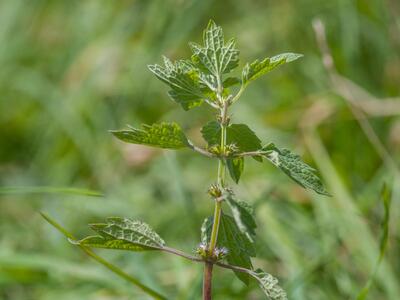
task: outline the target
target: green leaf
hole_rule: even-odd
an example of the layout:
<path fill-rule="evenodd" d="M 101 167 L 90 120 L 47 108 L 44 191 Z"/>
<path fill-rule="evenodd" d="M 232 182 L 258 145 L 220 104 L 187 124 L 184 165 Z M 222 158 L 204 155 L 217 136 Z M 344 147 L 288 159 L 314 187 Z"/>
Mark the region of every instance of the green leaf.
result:
<path fill-rule="evenodd" d="M 220 78 L 223 73 L 228 73 L 238 66 L 239 58 L 239 51 L 235 47 L 235 40 L 233 39 L 229 40 L 225 45 L 223 32 L 221 27 L 216 25 L 211 19 L 206 29 L 203 33 L 203 46 L 193 43 L 189 44 L 193 53 L 192 60 L 196 66 L 198 66 L 200 70 L 208 72 L 217 78 Z"/>
<path fill-rule="evenodd" d="M 377 272 L 386 252 L 389 236 L 390 207 L 391 205 L 391 191 L 385 183 L 382 188 L 381 195 L 381 199 L 383 203 L 384 209 L 384 216 L 381 227 L 382 231 L 381 240 L 380 238 L 379 256 L 371 273 L 365 285 L 359 293 L 355 300 L 365 300 L 368 294 L 374 280 Z"/>
<path fill-rule="evenodd" d="M 243 124 L 232 124 L 227 127 L 227 144 L 236 144 L 240 151 L 246 152 L 251 151 L 255 151 L 261 149 L 261 141 L 256 135 L 247 125 Z"/>
<path fill-rule="evenodd" d="M 257 226 L 253 216 L 253 210 L 251 206 L 246 202 L 237 200 L 231 192 L 227 192 L 225 199 L 231 210 L 233 218 L 237 226 L 244 235 L 252 242 L 254 242 L 255 230 Z"/>
<path fill-rule="evenodd" d="M 241 175 L 244 169 L 244 158 L 242 157 L 233 157 L 235 158 L 230 158 L 226 159 L 226 164 L 229 171 L 229 173 L 232 179 L 237 183 L 239 182 Z"/>
<path fill-rule="evenodd" d="M 90 236 L 78 241 L 71 241 L 72 243 L 88 247 L 114 249 L 135 251 L 156 250 L 160 250 L 164 248 L 165 243 L 156 232 L 151 229 L 149 225 L 140 221 L 136 221 L 125 218 L 112 217 L 114 218 L 107 218 L 107 224 L 91 224 L 90 227 L 100 235 L 94 236 Z"/>
<path fill-rule="evenodd" d="M 168 85 L 171 89 L 168 93 L 171 98 L 186 110 L 199 106 L 203 103 L 203 99 L 208 98 L 204 92 L 204 85 L 202 85 L 206 80 L 205 76 L 200 77 L 199 71 L 190 62 L 181 60 L 174 63 L 171 62 L 168 58 L 164 57 L 164 67 L 156 64 L 148 66 L 149 70 L 156 75 L 156 77 Z"/>
<path fill-rule="evenodd" d="M 142 129 L 138 129 L 130 127 L 128 130 L 118 130 L 110 131 L 114 136 L 121 140 L 125 142 L 136 144 L 142 144 L 150 146 L 163 148 L 170 149 L 178 149 L 186 147 L 189 147 L 189 142 L 179 125 L 175 123 L 164 123 L 149 125 L 142 125 Z"/>
<path fill-rule="evenodd" d="M 300 156 L 293 153 L 287 149 L 279 149 L 272 143 L 262 148 L 265 152 L 265 157 L 273 164 L 280 169 L 297 183 L 303 187 L 309 189 L 311 189 L 320 194 L 329 196 L 329 194 L 324 187 L 321 181 L 315 174 L 316 170 L 311 167 L 305 163 L 301 160 Z"/>
<path fill-rule="evenodd" d="M 204 139 L 208 144 L 208 146 L 218 145 L 220 144 L 221 134 L 221 128 L 220 124 L 216 121 L 211 121 L 202 127 L 201 132 Z"/>
<path fill-rule="evenodd" d="M 250 82 L 267 73 L 271 71 L 277 67 L 283 64 L 291 62 L 303 56 L 302 54 L 290 53 L 283 53 L 270 58 L 266 58 L 261 61 L 257 60 L 245 66 L 242 72 L 242 81 L 245 86 Z"/>
<path fill-rule="evenodd" d="M 261 149 L 261 142 L 255 134 L 247 125 L 243 124 L 232 124 L 227 127 L 227 138 L 226 140 L 227 144 L 235 144 L 241 153 L 242 152 L 255 151 Z M 204 139 L 208 144 L 209 147 L 220 144 L 221 136 L 221 128 L 220 124 L 216 121 L 211 121 L 204 126 L 201 130 L 202 135 Z M 237 184 L 239 180 L 244 168 L 244 159 L 240 157 L 233 158 L 228 158 L 226 162 L 230 175 Z M 252 157 L 260 162 L 261 157 L 257 156 Z"/>
<path fill-rule="evenodd" d="M 239 78 L 235 77 L 229 77 L 227 78 L 223 81 L 223 87 L 226 88 L 236 85 L 242 82 L 241 81 Z"/>
<path fill-rule="evenodd" d="M 279 286 L 279 283 L 277 279 L 268 273 L 265 272 L 260 269 L 256 269 L 258 270 L 252 272 L 252 276 L 258 281 L 260 287 L 269 300 L 288 300 L 287 295 L 285 291 Z"/>
<path fill-rule="evenodd" d="M 241 152 L 255 151 L 262 148 L 260 139 L 254 133 L 247 125 L 243 124 L 232 124 L 227 127 L 227 137 L 226 144 L 235 144 Z M 221 127 L 219 123 L 215 121 L 211 121 L 204 126 L 201 131 L 203 137 L 210 147 L 211 146 L 216 145 L 220 143 L 221 137 Z"/>
<path fill-rule="evenodd" d="M 240 230 L 236 224 L 234 219 L 231 217 L 222 213 L 221 215 L 217 246 L 220 247 L 224 247 L 228 249 L 228 253 L 226 257 L 229 264 L 251 269 L 252 266 L 250 257 L 255 257 L 255 250 L 254 245 Z M 202 234 L 202 243 L 208 244 L 210 240 L 213 218 L 210 217 L 204 220 L 201 230 Z M 241 272 L 235 272 L 236 276 L 247 285 L 249 281 L 249 275 Z"/>
<path fill-rule="evenodd" d="M 85 253 L 114 273 L 124 279 L 143 290 L 147 294 L 151 296 L 155 299 L 166 300 L 167 298 L 160 294 L 156 291 L 140 282 L 138 279 L 124 272 L 123 270 L 109 262 L 103 258 L 99 256 L 90 249 L 82 245 L 78 245 Z M 45 213 L 40 212 L 41 216 L 50 224 L 54 227 L 65 236 L 72 242 L 75 243 L 75 237 L 58 223 Z"/>

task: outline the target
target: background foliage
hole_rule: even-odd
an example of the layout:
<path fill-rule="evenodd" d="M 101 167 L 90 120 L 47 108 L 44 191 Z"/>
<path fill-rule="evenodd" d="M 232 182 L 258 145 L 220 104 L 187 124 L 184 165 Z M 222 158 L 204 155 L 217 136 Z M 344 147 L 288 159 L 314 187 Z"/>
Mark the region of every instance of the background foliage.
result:
<path fill-rule="evenodd" d="M 372 269 L 379 253 L 380 224 L 383 217 L 383 209 L 378 197 L 382 181 L 394 186 L 388 250 L 370 294 L 370 299 L 400 299 L 399 186 L 400 132 L 399 107 L 400 79 L 400 6 L 395 0 L 350 1 L 346 0 L 251 1 L 171 0 L 135 1 L 46 1 L 6 0 L 0 2 L 0 185 L 4 187 L 28 186 L 74 187 L 99 191 L 104 197 L 77 196 L 73 190 L 2 188 L 0 196 L 0 299 L 148 299 L 142 293 L 92 261 L 40 218 L 39 209 L 48 212 L 80 238 L 88 234 L 87 224 L 101 220 L 110 215 L 131 217 L 148 223 L 173 246 L 190 252 L 200 241 L 199 228 L 213 206 L 205 191 L 214 180 L 216 161 L 203 158 L 189 151 L 159 151 L 145 147 L 123 144 L 111 136 L 106 130 L 147 123 L 176 120 L 194 141 L 201 142 L 200 128 L 212 117 L 212 111 L 205 106 L 186 113 L 166 96 L 167 88 L 152 76 L 146 65 L 161 61 L 161 53 L 173 58 L 189 57 L 188 40 L 199 42 L 201 32 L 211 17 L 222 26 L 227 37 L 236 36 L 242 62 L 287 51 L 306 54 L 302 60 L 281 68 L 254 83 L 233 108 L 236 122 L 249 124 L 264 141 L 272 140 L 301 154 L 304 160 L 317 168 L 333 197 L 327 198 L 299 188 L 272 167 L 249 160 L 236 193 L 256 207 L 259 239 L 256 246 L 259 259 L 254 261 L 254 265 L 279 276 L 291 299 L 350 299 L 360 290 Z M 154 288 L 177 299 L 199 299 L 202 266 L 162 254 L 112 252 L 102 249 L 100 253 Z M 339 73 L 352 82 L 351 90 L 360 101 L 371 100 L 366 119 L 389 152 L 382 153 L 365 133 L 343 95 L 333 87 L 325 70 L 311 24 L 316 16 L 326 24 L 327 38 Z M 262 293 L 253 285 L 246 287 L 228 271 L 218 270 L 214 279 L 215 299 L 262 299 Z"/>

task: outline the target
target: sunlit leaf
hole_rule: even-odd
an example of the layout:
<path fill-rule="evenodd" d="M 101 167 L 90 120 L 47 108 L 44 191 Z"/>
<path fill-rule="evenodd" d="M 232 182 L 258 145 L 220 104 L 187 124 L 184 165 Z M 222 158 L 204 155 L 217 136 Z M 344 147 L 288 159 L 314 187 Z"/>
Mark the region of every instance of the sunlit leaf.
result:
<path fill-rule="evenodd" d="M 91 224 L 90 227 L 100 235 L 96 236 L 90 236 L 78 241 L 72 241 L 73 243 L 89 247 L 125 250 L 137 251 L 152 250 L 161 250 L 166 243 L 160 238 L 158 234 L 151 229 L 149 225 L 140 221 L 136 221 L 125 218 L 120 218 L 114 217 L 112 218 L 107 218 L 107 223 L 103 224 Z"/>
<path fill-rule="evenodd" d="M 279 283 L 277 279 L 268 273 L 265 272 L 260 269 L 256 269 L 258 270 L 252 272 L 252 276 L 258 281 L 260 287 L 269 300 L 288 300 L 287 295 L 285 291 L 279 286 Z"/>
<path fill-rule="evenodd" d="M 250 82 L 271 71 L 277 67 L 283 64 L 291 62 L 303 56 L 302 54 L 290 53 L 283 53 L 270 58 L 266 58 L 260 61 L 258 59 L 251 63 L 246 64 L 242 72 L 242 81 L 245 86 Z"/>
<path fill-rule="evenodd" d="M 208 72 L 217 78 L 220 78 L 223 73 L 228 73 L 238 66 L 239 58 L 239 51 L 235 47 L 235 43 L 234 39 L 229 40 L 225 45 L 222 28 L 218 26 L 211 20 L 203 34 L 203 41 L 204 45 L 202 46 L 195 43 L 189 43 L 193 53 L 192 60 L 203 72 Z"/>
<path fill-rule="evenodd" d="M 206 77 L 201 77 L 197 69 L 190 63 L 186 61 L 180 61 L 172 63 L 168 58 L 164 57 L 164 67 L 156 64 L 148 66 L 149 70 L 155 74 L 155 76 L 168 85 L 171 89 L 168 93 L 171 98 L 182 106 L 186 110 L 199 106 L 203 103 L 203 100 L 207 97 L 203 91 L 204 86 L 201 85 L 202 79 L 206 81 Z"/>
<path fill-rule="evenodd" d="M 311 167 L 305 163 L 301 160 L 300 156 L 293 153 L 287 149 L 278 149 L 275 145 L 271 143 L 263 148 L 265 152 L 265 157 L 273 164 L 280 169 L 291 178 L 300 185 L 305 188 L 311 189 L 320 194 L 329 196 L 329 194 L 326 190 L 321 181 L 316 174 L 316 170 Z"/>
<path fill-rule="evenodd" d="M 121 140 L 125 142 L 136 144 L 142 144 L 151 146 L 169 149 L 178 149 L 188 147 L 189 143 L 185 135 L 179 125 L 175 123 L 159 123 L 161 124 L 146 125 L 142 125 L 142 129 L 130 128 L 126 130 L 116 130 L 110 131 L 114 136 Z"/>

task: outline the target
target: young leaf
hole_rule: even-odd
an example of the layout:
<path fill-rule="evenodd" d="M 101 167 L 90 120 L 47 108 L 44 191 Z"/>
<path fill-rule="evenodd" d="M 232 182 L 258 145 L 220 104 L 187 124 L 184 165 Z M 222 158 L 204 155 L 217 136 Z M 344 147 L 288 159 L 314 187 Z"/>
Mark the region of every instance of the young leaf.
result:
<path fill-rule="evenodd" d="M 149 125 L 142 125 L 142 129 L 138 129 L 130 127 L 128 130 L 116 130 L 110 131 L 114 136 L 121 140 L 125 142 L 136 144 L 142 144 L 150 146 L 163 148 L 170 149 L 178 149 L 186 147 L 189 147 L 189 143 L 185 135 L 179 125 L 175 123 L 164 123 Z"/>
<path fill-rule="evenodd" d="M 218 234 L 218 241 L 217 243 L 218 247 L 224 247 L 228 249 L 228 253 L 226 257 L 229 264 L 251 269 L 252 266 L 250 257 L 255 257 L 255 251 L 254 244 L 248 240 L 246 236 L 240 231 L 233 218 L 222 213 L 220 221 L 220 226 Z M 210 240 L 212 226 L 213 220 L 211 216 L 204 221 L 201 229 L 202 235 L 202 243 L 208 244 Z M 249 280 L 248 274 L 236 271 L 235 274 L 240 280 L 246 284 L 248 284 Z"/>
<path fill-rule="evenodd" d="M 254 219 L 252 207 L 246 202 L 237 200 L 232 193 L 227 192 L 225 199 L 231 210 L 233 218 L 237 226 L 244 235 L 252 242 L 254 242 L 255 230 L 257 226 Z"/>
<path fill-rule="evenodd" d="M 226 164 L 229 171 L 229 173 L 232 179 L 237 183 L 238 183 L 242 173 L 244 169 L 244 158 L 242 157 L 233 157 L 235 158 L 230 158 L 226 159 Z"/>
<path fill-rule="evenodd" d="M 217 26 L 211 19 L 206 29 L 203 33 L 203 37 L 204 47 L 194 43 L 190 43 L 190 46 L 193 53 L 192 60 L 201 70 L 209 73 L 217 78 L 221 78 L 221 74 L 228 73 L 238 66 L 239 58 L 239 51 L 235 47 L 235 43 L 234 39 L 229 40 L 227 44 L 225 44 L 222 28 Z"/>
<path fill-rule="evenodd" d="M 290 53 L 284 53 L 272 57 L 263 59 L 262 61 L 256 60 L 250 64 L 246 64 L 243 70 L 242 75 L 242 79 L 243 85 L 247 85 L 250 82 L 267 73 L 271 71 L 280 65 L 294 61 L 303 56 L 302 54 Z"/>
<path fill-rule="evenodd" d="M 266 151 L 265 156 L 270 162 L 280 169 L 297 183 L 305 188 L 311 189 L 320 194 L 329 196 L 329 194 L 324 187 L 321 181 L 315 174 L 316 170 L 311 167 L 305 163 L 301 160 L 300 156 L 293 153 L 287 149 L 279 149 L 272 143 L 263 148 L 264 151 Z"/>
<path fill-rule="evenodd" d="M 164 67 L 156 64 L 148 66 L 149 70 L 156 75 L 156 77 L 168 85 L 171 89 L 168 93 L 171 98 L 182 106 L 186 110 L 199 106 L 203 103 L 203 100 L 207 97 L 203 91 L 202 88 L 200 75 L 197 69 L 190 63 L 186 61 L 180 61 L 172 63 L 168 58 L 164 57 Z"/>
<path fill-rule="evenodd" d="M 258 281 L 260 287 L 263 291 L 266 296 L 271 300 L 288 300 L 287 295 L 285 291 L 279 286 L 279 283 L 277 279 L 268 273 L 265 272 L 260 269 L 258 269 L 250 274 Z"/>
<path fill-rule="evenodd" d="M 140 221 L 135 221 L 125 218 L 112 217 L 114 218 L 107 218 L 107 224 L 91 224 L 90 227 L 100 235 L 96 236 L 90 236 L 78 241 L 71 241 L 72 243 L 88 247 L 114 249 L 135 251 L 156 250 L 160 250 L 164 248 L 165 243 L 156 232 L 151 229 L 149 225 Z"/>

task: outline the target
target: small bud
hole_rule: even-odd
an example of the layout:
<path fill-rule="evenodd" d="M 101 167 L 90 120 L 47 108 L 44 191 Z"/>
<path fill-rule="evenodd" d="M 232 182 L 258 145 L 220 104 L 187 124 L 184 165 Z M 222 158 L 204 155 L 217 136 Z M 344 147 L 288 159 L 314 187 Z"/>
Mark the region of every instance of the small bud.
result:
<path fill-rule="evenodd" d="M 216 248 L 214 251 L 214 255 L 217 260 L 218 260 L 222 259 L 226 257 L 228 253 L 229 252 L 227 248 L 223 247 L 219 248 Z"/>
<path fill-rule="evenodd" d="M 218 198 L 221 197 L 222 193 L 222 192 L 218 185 L 216 184 L 212 184 L 208 190 L 208 194 L 212 197 L 214 198 Z"/>
<path fill-rule="evenodd" d="M 206 258 L 208 254 L 207 251 L 208 246 L 204 243 L 200 243 L 196 249 L 195 252 L 200 256 L 204 258 Z"/>
<path fill-rule="evenodd" d="M 221 147 L 218 145 L 214 145 L 207 148 L 207 150 L 211 153 L 217 156 L 220 156 L 222 154 Z"/>
<path fill-rule="evenodd" d="M 235 153 L 236 153 L 240 150 L 239 149 L 236 144 L 228 144 L 230 145 L 226 145 L 225 150 L 225 156 L 230 156 Z"/>

